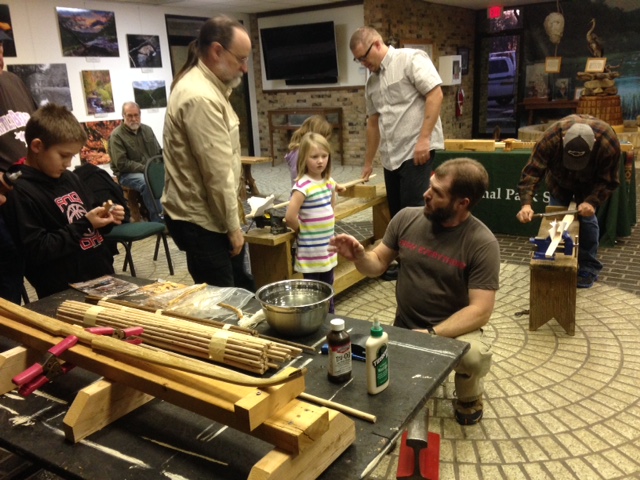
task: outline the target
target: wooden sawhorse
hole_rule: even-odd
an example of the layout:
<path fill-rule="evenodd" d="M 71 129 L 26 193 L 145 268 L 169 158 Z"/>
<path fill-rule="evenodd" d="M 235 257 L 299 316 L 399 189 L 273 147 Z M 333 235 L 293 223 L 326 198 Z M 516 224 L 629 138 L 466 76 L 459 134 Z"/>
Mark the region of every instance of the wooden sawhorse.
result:
<path fill-rule="evenodd" d="M 534 331 L 548 322 L 551 318 L 555 318 L 568 335 L 574 336 L 575 332 L 576 299 L 577 281 L 577 241 L 572 255 L 568 256 L 557 251 L 553 260 L 540 260 L 532 258 L 530 262 L 530 287 L 529 330 Z M 538 234 L 538 238 L 547 238 L 551 220 L 547 217 L 542 220 Z M 579 231 L 579 223 L 576 218 L 571 224 L 568 231 L 572 238 L 576 238 Z M 566 207 L 547 207 L 547 212 L 566 210 Z"/>

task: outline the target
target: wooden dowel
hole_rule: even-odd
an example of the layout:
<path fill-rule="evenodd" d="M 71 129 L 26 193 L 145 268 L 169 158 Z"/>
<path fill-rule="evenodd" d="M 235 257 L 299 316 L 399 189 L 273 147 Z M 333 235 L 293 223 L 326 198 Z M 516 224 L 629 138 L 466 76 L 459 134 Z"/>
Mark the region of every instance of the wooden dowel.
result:
<path fill-rule="evenodd" d="M 342 404 L 311 395 L 305 392 L 301 392 L 297 397 L 301 399 L 319 405 L 328 407 L 372 423 L 376 423 L 377 419 L 376 416 L 350 407 Z"/>

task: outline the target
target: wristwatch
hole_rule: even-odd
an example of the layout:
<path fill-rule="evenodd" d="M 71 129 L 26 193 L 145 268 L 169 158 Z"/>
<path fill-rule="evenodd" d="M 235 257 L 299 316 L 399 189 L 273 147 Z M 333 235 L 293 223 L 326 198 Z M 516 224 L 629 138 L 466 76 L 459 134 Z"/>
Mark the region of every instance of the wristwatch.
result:
<path fill-rule="evenodd" d="M 433 327 L 429 325 L 429 326 L 426 327 L 426 329 L 430 335 L 436 335 L 436 332 L 435 332 Z"/>

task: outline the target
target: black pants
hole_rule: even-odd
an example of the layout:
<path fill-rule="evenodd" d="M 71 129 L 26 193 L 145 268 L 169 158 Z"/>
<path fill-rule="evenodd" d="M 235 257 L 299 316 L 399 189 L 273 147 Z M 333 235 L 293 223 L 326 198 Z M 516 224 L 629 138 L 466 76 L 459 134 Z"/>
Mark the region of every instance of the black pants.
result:
<path fill-rule="evenodd" d="M 6 227 L 4 220 L 0 213 L 0 297 L 17 304 L 20 305 L 24 271 L 24 260 L 14 243 Z"/>
<path fill-rule="evenodd" d="M 414 165 L 413 159 L 407 160 L 397 169 L 392 171 L 384 168 L 384 175 L 387 194 L 387 199 L 390 211 L 391 219 L 403 208 L 410 206 L 424 206 L 424 194 L 429 187 L 431 172 L 431 166 L 435 158 L 435 150 L 431 150 L 429 163 L 421 165 Z"/>
<path fill-rule="evenodd" d="M 165 221 L 171 235 L 178 248 L 186 253 L 188 270 L 195 283 L 206 283 L 213 286 L 243 288 L 252 292 L 256 290 L 253 278 L 245 269 L 246 245 L 238 255 L 231 257 L 231 244 L 226 234 L 209 231 L 193 223 L 173 220 L 165 214 Z"/>

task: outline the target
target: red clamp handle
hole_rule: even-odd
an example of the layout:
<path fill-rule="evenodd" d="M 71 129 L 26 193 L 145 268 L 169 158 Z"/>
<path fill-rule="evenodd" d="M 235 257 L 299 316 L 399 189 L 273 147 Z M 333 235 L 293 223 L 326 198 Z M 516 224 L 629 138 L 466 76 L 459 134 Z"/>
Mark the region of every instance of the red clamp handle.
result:
<path fill-rule="evenodd" d="M 45 375 L 41 375 L 41 376 L 30 382 L 23 385 L 18 389 L 18 393 L 24 397 L 26 397 L 46 384 L 52 380 Z M 64 363 L 66 364 L 61 365 L 58 372 L 56 372 L 56 375 L 66 374 L 69 371 L 75 367 L 75 365 L 68 363 Z"/>
<path fill-rule="evenodd" d="M 96 327 L 91 327 L 84 329 L 87 331 L 94 334 L 99 335 L 113 335 L 115 331 L 114 327 L 98 326 Z"/>
<path fill-rule="evenodd" d="M 34 380 L 40 375 L 45 374 L 45 365 L 50 365 L 52 360 L 51 357 L 57 357 L 78 343 L 78 337 L 71 335 L 52 347 L 48 350 L 49 356 L 42 364 L 36 363 L 11 379 L 16 386 L 21 386 Z"/>

